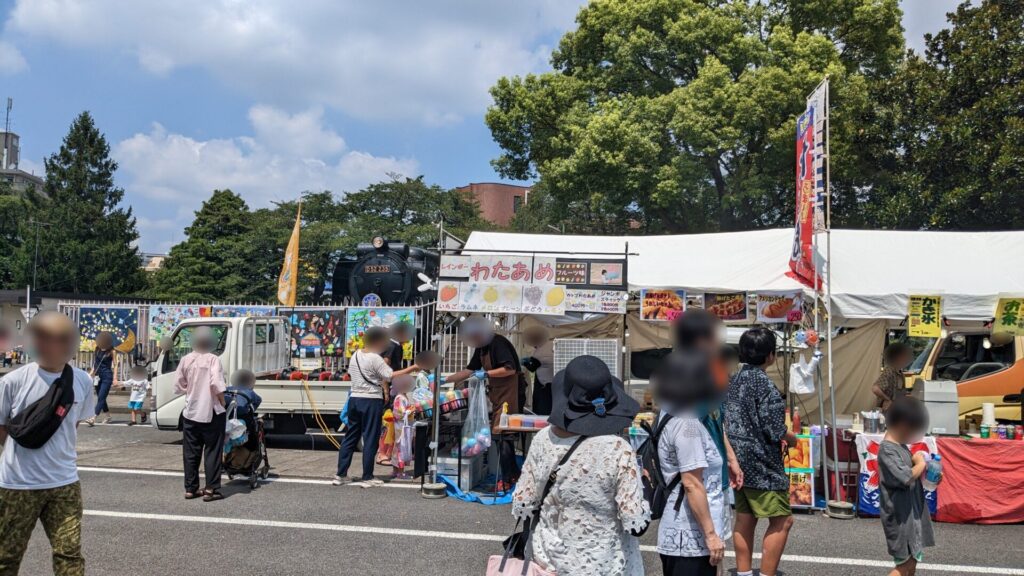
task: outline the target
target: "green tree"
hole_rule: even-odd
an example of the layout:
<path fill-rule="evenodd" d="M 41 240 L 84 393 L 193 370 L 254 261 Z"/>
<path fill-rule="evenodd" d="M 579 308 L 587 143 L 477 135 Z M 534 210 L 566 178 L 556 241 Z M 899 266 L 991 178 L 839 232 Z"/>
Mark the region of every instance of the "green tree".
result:
<path fill-rule="evenodd" d="M 139 238 L 131 208 L 120 207 L 125 192 L 113 184 L 117 163 L 109 157 L 109 145 L 88 112 L 83 112 L 73 122 L 58 152 L 45 159 L 46 180 L 42 195 L 30 191 L 27 195 L 32 217 L 49 225 L 39 230 L 37 289 L 111 295 L 131 295 L 141 289 L 145 282 L 135 241 Z M 21 276 L 15 280 L 20 286 L 31 282 L 35 245 L 34 231 L 32 241 L 21 242 L 20 249 Z"/>
<path fill-rule="evenodd" d="M 881 106 L 894 111 L 890 127 L 894 138 L 887 148 L 895 176 L 891 182 L 882 182 L 872 190 L 872 206 L 880 223 L 887 226 L 970 230 L 1024 228 L 1024 2 L 987 0 L 977 3 L 964 2 L 949 17 L 950 27 L 927 37 L 924 57 L 911 53 L 884 95 L 893 104 Z"/>
<path fill-rule="evenodd" d="M 566 34 L 552 57 L 553 73 L 501 79 L 491 90 L 494 101 L 485 119 L 503 153 L 492 163 L 502 176 L 521 180 L 539 176 L 546 209 L 537 216 L 579 232 L 690 232 L 787 225 L 792 222 L 795 118 L 804 109 L 806 96 L 827 73 L 832 83 L 832 182 L 834 217 L 839 223 L 856 224 L 863 220 L 862 190 L 871 184 L 875 169 L 865 160 L 862 121 L 873 113 L 870 86 L 892 75 L 904 47 L 897 0 L 750 1 L 746 0 L 598 0 L 580 9 L 577 29 Z"/>
<path fill-rule="evenodd" d="M 256 256 L 260 247 L 253 244 L 253 216 L 244 200 L 230 190 L 216 190 L 195 214 L 192 224 L 185 229 L 186 240 L 172 247 L 163 267 L 152 276 L 148 296 L 163 300 L 204 302 L 219 301 L 262 301 L 270 299 L 266 280 L 270 274 L 262 265 L 263 261 Z"/>
<path fill-rule="evenodd" d="M 7 182 L 0 182 L 0 254 L 5 255 L 0 260 L 0 286 L 7 288 L 23 288 L 25 285 L 17 285 L 24 277 L 25 264 L 24 260 L 25 254 L 21 247 L 26 239 L 30 239 L 31 230 L 28 222 L 30 215 L 28 202 L 24 196 L 13 191 Z"/>
<path fill-rule="evenodd" d="M 300 240 L 300 271 L 298 279 L 298 292 L 300 301 L 319 302 L 323 297 L 326 279 L 330 278 L 344 245 L 341 233 L 346 218 L 344 210 L 330 191 L 306 192 L 302 195 L 302 224 Z M 264 272 L 256 281 L 262 285 L 261 291 L 268 293 L 272 299 L 276 293 L 276 285 L 282 264 L 285 250 L 293 228 L 297 209 L 297 201 L 276 203 L 273 208 L 255 210 L 251 242 L 255 249 L 256 257 L 261 260 L 261 268 Z"/>
<path fill-rule="evenodd" d="M 437 224 L 443 216 L 446 230 L 455 235 L 465 238 L 471 230 L 485 229 L 488 225 L 479 217 L 479 209 L 474 199 L 453 189 L 448 191 L 437 185 L 428 185 L 422 176 L 411 178 L 392 175 L 388 180 L 370 185 L 360 191 L 347 194 L 341 203 L 345 221 L 339 246 L 345 253 L 354 254 L 356 246 L 361 242 L 367 242 L 377 235 L 405 242 L 413 246 L 429 248 L 437 246 L 438 238 Z"/>

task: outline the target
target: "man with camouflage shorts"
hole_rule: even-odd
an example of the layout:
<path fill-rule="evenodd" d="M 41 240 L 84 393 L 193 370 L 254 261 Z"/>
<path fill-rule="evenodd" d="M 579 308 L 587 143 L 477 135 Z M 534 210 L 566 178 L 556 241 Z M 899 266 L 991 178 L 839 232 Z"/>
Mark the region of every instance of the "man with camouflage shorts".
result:
<path fill-rule="evenodd" d="M 56 312 L 45 312 L 36 316 L 28 328 L 38 361 L 26 365 L 0 379 L 0 445 L 4 446 L 0 458 L 0 576 L 15 576 L 38 518 L 51 542 L 54 576 L 83 576 L 85 571 L 81 547 L 81 525 L 83 509 L 77 466 L 77 423 L 93 415 L 95 400 L 89 375 L 78 368 L 73 369 L 74 402 L 55 433 L 40 448 L 28 449 L 8 436 L 8 425 L 14 417 L 44 395 L 52 384 L 59 378 L 78 343 L 77 331 L 67 316 Z"/>

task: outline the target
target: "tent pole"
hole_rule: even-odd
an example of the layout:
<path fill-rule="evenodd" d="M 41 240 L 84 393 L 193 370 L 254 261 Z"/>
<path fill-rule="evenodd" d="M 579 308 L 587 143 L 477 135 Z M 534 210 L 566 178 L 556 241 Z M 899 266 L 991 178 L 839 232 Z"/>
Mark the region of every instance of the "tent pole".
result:
<path fill-rule="evenodd" d="M 825 183 L 826 217 L 825 225 L 826 239 L 826 319 L 828 362 L 828 377 L 831 419 L 832 423 L 832 437 L 833 453 L 838 456 L 838 432 L 834 392 L 833 349 L 833 330 L 832 321 L 833 317 L 831 291 L 831 208 L 830 175 L 830 86 L 826 76 L 825 89 L 825 128 L 826 132 L 825 145 Z M 834 475 L 837 491 L 840 484 L 840 476 L 838 462 L 834 471 Z"/>
<path fill-rule="evenodd" d="M 815 367 L 815 380 L 819 412 L 820 430 L 819 460 L 821 465 L 824 496 L 826 503 L 830 501 L 830 491 L 828 480 L 827 457 L 825 447 L 827 440 L 825 435 L 826 425 L 826 415 L 824 403 L 823 386 L 820 364 Z M 814 308 L 813 315 L 814 323 L 813 327 L 816 334 L 820 333 L 819 331 L 820 305 L 817 263 L 818 259 L 814 257 L 813 264 Z M 812 235 L 813 251 L 816 256 L 818 252 L 817 231 Z M 816 355 L 820 349 L 820 338 L 818 343 L 814 345 Z"/>
<path fill-rule="evenodd" d="M 441 406 L 440 398 L 441 378 L 441 368 L 443 364 L 446 351 L 445 338 L 446 327 L 441 319 L 437 317 L 436 300 L 434 306 L 434 327 L 437 343 L 438 363 L 434 371 L 434 391 L 433 398 L 431 442 L 428 448 L 431 450 L 429 471 L 430 483 L 421 485 L 421 496 L 430 499 L 437 499 L 446 497 L 446 486 L 438 480 L 438 454 L 439 450 Z M 438 223 L 439 234 L 438 255 L 443 254 L 445 237 L 443 215 Z M 435 283 L 439 282 L 440 276 L 440 268 L 435 279 Z"/>

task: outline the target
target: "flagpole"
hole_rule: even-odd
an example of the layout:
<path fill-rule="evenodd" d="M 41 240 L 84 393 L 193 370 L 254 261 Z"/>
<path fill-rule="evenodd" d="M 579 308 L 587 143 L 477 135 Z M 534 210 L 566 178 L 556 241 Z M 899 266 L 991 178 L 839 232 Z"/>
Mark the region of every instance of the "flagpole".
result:
<path fill-rule="evenodd" d="M 838 433 L 836 409 L 834 379 L 833 342 L 833 319 L 831 281 L 831 209 L 830 176 L 830 87 L 827 75 L 825 81 L 825 128 L 826 132 L 825 143 L 825 187 L 826 207 L 825 222 L 826 244 L 826 318 L 828 365 L 828 378 L 831 420 L 832 424 L 831 434 L 833 453 L 838 459 Z M 834 470 L 834 478 L 836 489 L 840 487 L 840 476 L 837 458 Z"/>

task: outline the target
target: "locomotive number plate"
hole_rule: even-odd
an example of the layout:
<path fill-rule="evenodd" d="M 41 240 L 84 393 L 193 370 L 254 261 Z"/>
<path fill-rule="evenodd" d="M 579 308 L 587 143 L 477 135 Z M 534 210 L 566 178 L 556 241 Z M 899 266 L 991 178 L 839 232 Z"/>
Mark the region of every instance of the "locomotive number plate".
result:
<path fill-rule="evenodd" d="M 364 268 L 364 273 L 390 273 L 390 265 L 365 265 Z"/>

